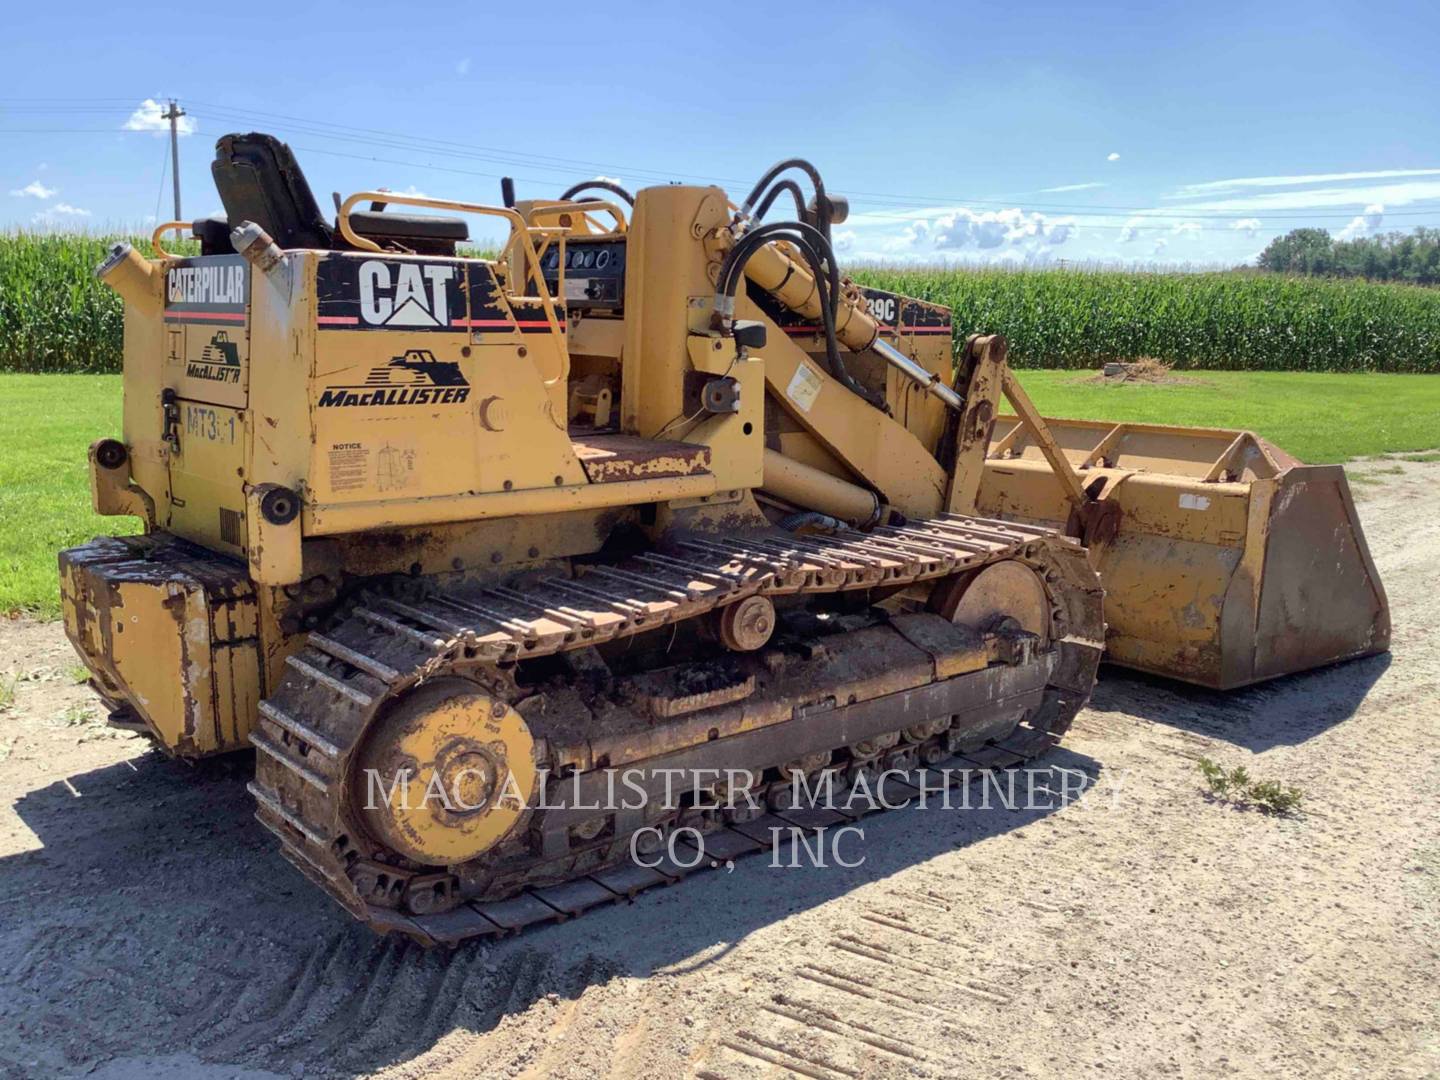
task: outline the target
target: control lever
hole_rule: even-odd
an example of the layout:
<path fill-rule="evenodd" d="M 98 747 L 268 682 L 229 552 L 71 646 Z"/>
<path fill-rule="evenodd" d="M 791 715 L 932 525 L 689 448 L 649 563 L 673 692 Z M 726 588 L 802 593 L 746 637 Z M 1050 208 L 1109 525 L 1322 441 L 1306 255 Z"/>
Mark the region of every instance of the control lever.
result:
<path fill-rule="evenodd" d="M 162 439 L 170 445 L 173 451 L 178 454 L 180 450 L 179 430 L 180 424 L 180 410 L 175 391 L 169 387 L 162 391 L 161 399 L 163 420 L 162 425 Z"/>

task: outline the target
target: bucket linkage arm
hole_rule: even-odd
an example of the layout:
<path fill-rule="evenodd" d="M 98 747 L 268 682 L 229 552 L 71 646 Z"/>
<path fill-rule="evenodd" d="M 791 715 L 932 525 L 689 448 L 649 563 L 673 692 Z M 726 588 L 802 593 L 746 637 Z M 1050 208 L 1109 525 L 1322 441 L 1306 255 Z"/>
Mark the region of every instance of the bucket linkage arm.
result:
<path fill-rule="evenodd" d="M 947 503 L 948 512 L 977 515 L 977 502 L 986 454 L 990 445 L 1000 398 L 1004 396 L 1050 467 L 1072 509 L 1067 531 L 1089 545 L 1111 539 L 1118 527 L 1119 507 L 1091 495 L 1007 363 L 1007 341 L 1000 335 L 970 335 L 961 356 L 961 369 L 970 373 L 954 436 L 954 454 Z"/>

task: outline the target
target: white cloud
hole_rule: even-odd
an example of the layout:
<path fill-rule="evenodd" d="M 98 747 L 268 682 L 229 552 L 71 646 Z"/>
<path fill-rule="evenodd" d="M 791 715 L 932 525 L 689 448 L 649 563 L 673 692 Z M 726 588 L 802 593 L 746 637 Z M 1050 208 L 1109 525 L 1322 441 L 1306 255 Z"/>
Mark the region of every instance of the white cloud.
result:
<path fill-rule="evenodd" d="M 1107 161 L 1112 162 L 1116 161 L 1120 159 L 1120 154 L 1117 152 L 1112 152 L 1107 155 Z"/>
<path fill-rule="evenodd" d="M 69 221 L 75 218 L 91 216 L 91 211 L 62 202 L 58 202 L 35 213 L 32 219 L 34 223 L 44 225 L 53 225 Z"/>
<path fill-rule="evenodd" d="M 45 187 L 40 181 L 36 180 L 21 188 L 9 190 L 10 195 L 17 197 L 31 197 L 42 200 L 47 200 L 58 194 L 58 189 Z"/>
<path fill-rule="evenodd" d="M 1362 180 L 1389 179 L 1407 177 L 1440 175 L 1440 169 L 1393 169 L 1385 170 L 1316 174 L 1284 175 L 1236 178 L 1184 185 L 1167 198 L 1180 199 L 1200 197 L 1250 188 L 1283 187 Z"/>
<path fill-rule="evenodd" d="M 132 113 L 122 126 L 123 130 L 161 133 L 169 131 L 169 121 L 162 116 L 167 106 L 152 99 L 146 99 Z M 179 135 L 186 136 L 193 134 L 195 130 L 194 119 L 187 114 L 177 120 L 177 131 Z"/>
<path fill-rule="evenodd" d="M 467 76 L 470 71 L 472 61 L 470 57 L 464 57 L 456 63 L 455 70 L 457 75 L 461 77 Z"/>
<path fill-rule="evenodd" d="M 1017 208 L 978 212 L 962 208 L 949 215 L 937 219 L 928 233 L 932 246 L 938 250 L 988 249 L 1023 246 L 1033 248 L 1039 244 L 1057 245 L 1067 242 L 1076 227 L 1072 218 L 1053 219 L 1039 212 L 1028 213 Z M 923 240 L 923 233 L 916 241 Z"/>
<path fill-rule="evenodd" d="M 967 207 L 934 206 L 903 210 L 855 212 L 846 221 L 844 250 L 848 260 L 940 264 L 975 262 L 1014 262 L 1018 264 L 1049 261 L 1080 233 L 1073 217 L 1056 217 L 1014 208 L 995 211 L 976 211 Z"/>
<path fill-rule="evenodd" d="M 1130 243 L 1138 237 L 1140 228 L 1144 225 L 1145 218 L 1136 216 L 1127 220 L 1121 228 L 1118 238 L 1119 243 Z"/>
<path fill-rule="evenodd" d="M 1168 245 L 1168 241 L 1163 237 L 1159 237 L 1155 241 L 1151 254 L 1157 256 L 1162 254 Z"/>
<path fill-rule="evenodd" d="M 614 184 L 623 186 L 621 180 L 617 178 L 601 175 L 597 175 L 591 180 Z"/>
<path fill-rule="evenodd" d="M 836 253 L 848 253 L 854 250 L 856 244 L 857 236 L 853 230 L 841 230 L 833 234 L 833 245 Z"/>
<path fill-rule="evenodd" d="M 398 190 L 383 186 L 376 188 L 378 192 L 400 195 L 405 195 L 418 198 L 426 198 L 430 197 L 427 193 L 417 188 L 415 185 L 411 184 L 404 189 Z"/>
<path fill-rule="evenodd" d="M 1201 225 L 1196 222 L 1183 222 L 1175 225 L 1171 230 L 1173 234 L 1183 236 L 1189 236 L 1198 235 L 1201 231 Z"/>
<path fill-rule="evenodd" d="M 1248 218 L 1238 219 L 1231 223 L 1229 227 L 1233 230 L 1241 231 L 1245 232 L 1246 236 L 1253 239 L 1257 234 L 1262 224 L 1259 218 L 1249 217 Z"/>
<path fill-rule="evenodd" d="M 1440 180 L 1417 180 L 1390 184 L 1382 184 L 1353 187 L 1318 188 L 1244 195 L 1186 204 L 1185 210 L 1212 210 L 1238 213 L 1346 207 L 1362 207 L 1376 203 L 1395 206 L 1426 200 L 1440 199 Z"/>
<path fill-rule="evenodd" d="M 1385 210 L 1384 204 L 1370 204 L 1337 234 L 1337 239 L 1344 241 L 1356 239 L 1370 235 L 1378 231 L 1382 223 Z"/>
<path fill-rule="evenodd" d="M 1056 193 L 1078 191 L 1102 188 L 1106 186 L 1103 182 L 1088 182 L 1086 183 L 1079 183 L 1039 189 L 1039 193 Z"/>

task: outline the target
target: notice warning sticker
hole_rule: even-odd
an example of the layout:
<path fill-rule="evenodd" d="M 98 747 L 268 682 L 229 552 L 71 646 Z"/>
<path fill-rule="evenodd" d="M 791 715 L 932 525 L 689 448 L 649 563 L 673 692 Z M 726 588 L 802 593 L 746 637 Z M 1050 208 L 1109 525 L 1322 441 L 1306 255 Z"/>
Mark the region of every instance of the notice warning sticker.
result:
<path fill-rule="evenodd" d="M 801 361 L 786 389 L 786 395 L 801 411 L 809 413 L 823 385 L 821 375 Z"/>
<path fill-rule="evenodd" d="M 335 443 L 329 450 L 330 485 L 333 492 L 353 491 L 364 487 L 368 481 L 370 452 L 362 443 Z"/>

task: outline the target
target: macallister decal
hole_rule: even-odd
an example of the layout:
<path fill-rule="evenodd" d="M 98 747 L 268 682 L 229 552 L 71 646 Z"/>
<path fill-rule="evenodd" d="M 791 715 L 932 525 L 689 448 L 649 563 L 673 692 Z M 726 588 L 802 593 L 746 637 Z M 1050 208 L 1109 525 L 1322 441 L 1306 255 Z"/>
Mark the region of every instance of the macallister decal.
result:
<path fill-rule="evenodd" d="M 233 385 L 239 383 L 241 368 L 239 350 L 236 344 L 230 340 L 228 330 L 222 329 L 216 332 L 205 346 L 199 359 L 187 363 L 186 374 L 190 377 Z"/>
<path fill-rule="evenodd" d="M 384 364 L 372 368 L 363 384 L 324 386 L 316 407 L 390 407 L 412 405 L 457 405 L 467 400 L 470 388 L 457 362 L 438 360 L 430 350 L 412 349 Z"/>

